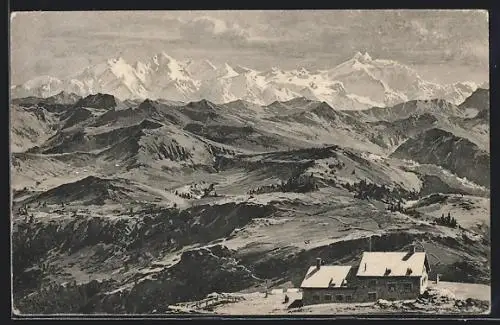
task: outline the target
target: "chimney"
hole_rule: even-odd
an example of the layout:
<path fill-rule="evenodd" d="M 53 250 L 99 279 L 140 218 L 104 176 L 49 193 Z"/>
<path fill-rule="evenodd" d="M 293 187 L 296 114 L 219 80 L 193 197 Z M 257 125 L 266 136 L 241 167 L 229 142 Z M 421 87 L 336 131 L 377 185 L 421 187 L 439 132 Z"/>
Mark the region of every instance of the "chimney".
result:
<path fill-rule="evenodd" d="M 437 274 L 436 277 L 436 285 L 439 284 L 440 276 L 440 274 Z"/>
<path fill-rule="evenodd" d="M 415 244 L 411 244 L 409 250 L 411 254 L 412 252 L 412 254 L 416 252 L 416 246 Z"/>
<path fill-rule="evenodd" d="M 364 271 L 366 271 L 367 267 L 367 263 L 364 263 Z"/>
<path fill-rule="evenodd" d="M 321 266 L 321 262 L 322 262 L 321 258 L 317 258 L 316 261 L 316 268 L 319 270 Z"/>

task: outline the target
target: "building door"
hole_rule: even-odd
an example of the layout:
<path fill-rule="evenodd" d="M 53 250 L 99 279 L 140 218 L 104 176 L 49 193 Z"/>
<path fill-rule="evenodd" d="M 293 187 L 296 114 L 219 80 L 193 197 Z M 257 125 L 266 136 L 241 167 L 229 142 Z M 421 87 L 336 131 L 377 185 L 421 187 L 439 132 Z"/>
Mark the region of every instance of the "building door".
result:
<path fill-rule="evenodd" d="M 377 292 L 368 292 L 368 298 L 370 301 L 374 301 L 377 300 Z"/>

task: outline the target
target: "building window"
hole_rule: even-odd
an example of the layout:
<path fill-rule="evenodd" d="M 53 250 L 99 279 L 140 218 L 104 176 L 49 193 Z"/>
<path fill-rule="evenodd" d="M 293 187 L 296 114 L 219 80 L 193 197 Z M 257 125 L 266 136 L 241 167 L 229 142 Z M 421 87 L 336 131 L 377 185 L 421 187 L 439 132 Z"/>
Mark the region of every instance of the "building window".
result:
<path fill-rule="evenodd" d="M 336 295 L 336 301 L 340 302 L 344 300 L 344 296 L 342 295 Z"/>
<path fill-rule="evenodd" d="M 388 283 L 387 285 L 389 293 L 390 292 L 395 292 L 396 290 L 396 283 Z"/>
<path fill-rule="evenodd" d="M 377 280 L 369 280 L 369 286 L 371 287 L 375 287 L 377 284 Z"/>
<path fill-rule="evenodd" d="M 332 300 L 332 296 L 328 294 L 326 295 L 324 295 L 324 300 L 327 301 L 331 301 Z"/>
<path fill-rule="evenodd" d="M 412 283 L 403 283 L 403 288 L 404 292 L 411 292 L 412 290 Z"/>
<path fill-rule="evenodd" d="M 346 300 L 347 302 L 351 302 L 352 300 L 352 296 L 350 295 L 346 295 Z"/>
<path fill-rule="evenodd" d="M 317 301 L 316 302 L 320 300 L 320 299 L 319 295 L 313 295 L 312 299 L 313 297 L 313 301 Z"/>
<path fill-rule="evenodd" d="M 377 293 L 375 292 L 368 292 L 368 299 L 371 300 L 376 300 L 377 298 Z"/>

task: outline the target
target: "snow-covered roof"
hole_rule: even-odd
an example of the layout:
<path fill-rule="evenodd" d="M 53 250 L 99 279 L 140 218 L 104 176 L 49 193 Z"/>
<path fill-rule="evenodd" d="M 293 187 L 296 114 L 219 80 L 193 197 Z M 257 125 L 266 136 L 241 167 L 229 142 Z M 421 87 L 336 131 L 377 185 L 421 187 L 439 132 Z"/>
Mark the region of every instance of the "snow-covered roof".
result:
<path fill-rule="evenodd" d="M 321 266 L 318 270 L 316 266 L 311 266 L 308 270 L 304 279 L 301 285 L 301 288 L 319 288 L 340 287 L 347 276 L 352 266 Z"/>
<path fill-rule="evenodd" d="M 357 276 L 372 276 L 379 277 L 387 276 L 391 277 L 398 276 L 421 276 L 423 272 L 424 266 L 429 270 L 429 266 L 425 252 L 364 252 L 357 272 Z"/>

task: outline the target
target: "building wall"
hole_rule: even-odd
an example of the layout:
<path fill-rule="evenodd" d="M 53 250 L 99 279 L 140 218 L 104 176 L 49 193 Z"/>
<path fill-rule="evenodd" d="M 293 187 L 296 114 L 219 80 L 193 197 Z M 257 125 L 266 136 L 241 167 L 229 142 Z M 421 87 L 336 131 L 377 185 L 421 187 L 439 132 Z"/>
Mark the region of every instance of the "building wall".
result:
<path fill-rule="evenodd" d="M 326 288 L 328 289 L 302 288 L 302 301 L 303 305 L 320 304 L 329 303 L 333 303 L 354 302 L 354 289 L 342 288 Z"/>
<path fill-rule="evenodd" d="M 395 300 L 416 299 L 421 292 L 421 277 L 359 277 L 350 284 L 355 288 L 355 301 L 362 302 L 374 301 L 378 299 Z"/>
<path fill-rule="evenodd" d="M 348 287 L 323 289 L 303 288 L 303 296 L 302 300 L 304 305 L 327 303 L 358 302 L 366 302 L 375 301 L 379 299 L 392 300 L 398 300 L 415 299 L 424 291 L 427 286 L 427 281 L 422 282 L 427 276 L 426 272 L 424 277 L 357 277 L 349 282 Z M 342 296 L 340 301 L 337 296 Z M 331 299 L 327 299 L 329 295 Z"/>

